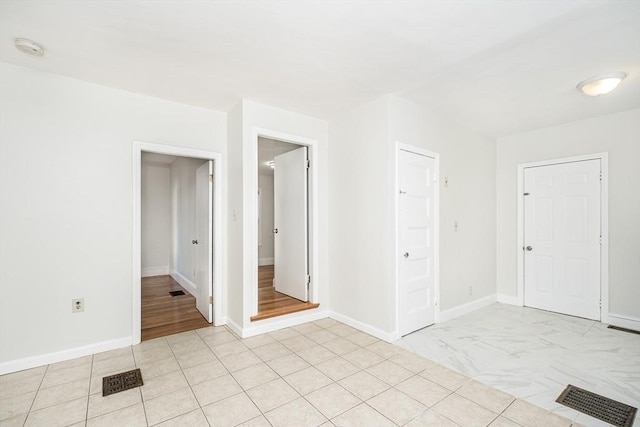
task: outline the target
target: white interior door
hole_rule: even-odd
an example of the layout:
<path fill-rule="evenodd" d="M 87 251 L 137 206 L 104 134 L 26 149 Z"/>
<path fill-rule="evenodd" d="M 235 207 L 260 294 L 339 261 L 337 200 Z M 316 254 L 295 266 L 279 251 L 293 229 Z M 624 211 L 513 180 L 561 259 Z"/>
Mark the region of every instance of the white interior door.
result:
<path fill-rule="evenodd" d="M 212 180 L 213 174 L 213 161 L 209 161 L 197 168 L 196 175 L 196 237 L 193 242 L 196 248 L 196 284 L 197 288 L 196 303 L 197 308 L 207 321 L 211 323 L 213 319 L 213 307 L 212 300 L 213 290 L 212 286 L 213 268 L 213 241 L 212 237 L 213 215 L 212 216 L 213 184 Z"/>
<path fill-rule="evenodd" d="M 592 319 L 600 320 L 601 263 L 600 259 L 601 215 L 601 202 L 600 159 L 524 168 L 524 302 L 526 306 Z"/>
<path fill-rule="evenodd" d="M 302 147 L 274 157 L 274 286 L 277 291 L 303 301 L 308 301 L 308 290 L 307 285 L 308 263 L 307 167 L 307 147 Z"/>
<path fill-rule="evenodd" d="M 399 329 L 401 336 L 435 323 L 435 257 L 436 249 L 434 240 L 435 222 L 435 193 L 436 189 L 435 158 L 400 150 L 399 176 L 400 190 L 399 205 L 399 247 L 400 251 L 399 272 Z"/>

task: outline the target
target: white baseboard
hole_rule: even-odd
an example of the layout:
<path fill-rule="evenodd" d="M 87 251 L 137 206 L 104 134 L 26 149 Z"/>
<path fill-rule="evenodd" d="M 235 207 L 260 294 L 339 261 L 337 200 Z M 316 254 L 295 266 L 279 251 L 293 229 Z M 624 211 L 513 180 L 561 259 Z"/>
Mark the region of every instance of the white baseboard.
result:
<path fill-rule="evenodd" d="M 170 267 L 168 266 L 162 266 L 160 267 L 150 267 L 142 268 L 141 273 L 141 277 L 148 277 L 164 275 L 168 275 L 170 272 Z"/>
<path fill-rule="evenodd" d="M 242 337 L 242 327 L 236 323 L 231 319 L 228 316 L 225 320 L 225 325 L 233 331 L 238 337 Z"/>
<path fill-rule="evenodd" d="M 608 313 L 608 324 L 615 326 L 631 329 L 636 331 L 640 331 L 640 319 L 630 316 Z"/>
<path fill-rule="evenodd" d="M 490 305 L 496 302 L 497 298 L 496 294 L 492 294 L 485 297 L 460 305 L 440 312 L 440 317 L 439 322 L 444 322 L 464 315 L 485 307 Z"/>
<path fill-rule="evenodd" d="M 170 276 L 177 282 L 190 293 L 195 297 L 197 293 L 197 286 L 191 281 L 181 274 L 175 270 L 172 270 Z"/>
<path fill-rule="evenodd" d="M 503 294 L 497 294 L 497 302 L 505 304 L 513 305 L 518 306 L 522 306 L 522 305 L 518 297 L 516 296 L 507 295 Z"/>
<path fill-rule="evenodd" d="M 258 260 L 258 264 L 259 266 L 272 265 L 274 264 L 274 258 L 272 257 L 268 258 L 259 258 Z"/>
<path fill-rule="evenodd" d="M 335 320 L 345 324 L 366 333 L 384 341 L 388 342 L 392 342 L 399 339 L 399 335 L 397 331 L 393 332 L 387 332 L 356 320 L 342 314 L 334 312 L 330 312 L 328 316 Z"/>
<path fill-rule="evenodd" d="M 256 322 L 252 322 L 249 327 L 243 328 L 232 320 L 227 317 L 226 321 L 227 326 L 237 335 L 242 338 L 247 338 L 262 334 L 297 325 L 322 319 L 330 316 L 326 310 L 311 309 L 280 316 L 274 318 L 261 320 Z"/>
<path fill-rule="evenodd" d="M 243 329 L 242 334 L 242 338 L 246 338 L 281 329 L 297 325 L 322 319 L 328 317 L 328 312 L 325 310 L 320 310 L 318 308 L 314 309 L 306 310 L 255 322 L 251 322 L 251 326 Z"/>
<path fill-rule="evenodd" d="M 0 363 L 0 375 L 6 374 L 32 368 L 59 362 L 116 349 L 133 345 L 131 336 L 123 338 L 105 341 L 89 345 L 51 353 L 4 362 Z"/>

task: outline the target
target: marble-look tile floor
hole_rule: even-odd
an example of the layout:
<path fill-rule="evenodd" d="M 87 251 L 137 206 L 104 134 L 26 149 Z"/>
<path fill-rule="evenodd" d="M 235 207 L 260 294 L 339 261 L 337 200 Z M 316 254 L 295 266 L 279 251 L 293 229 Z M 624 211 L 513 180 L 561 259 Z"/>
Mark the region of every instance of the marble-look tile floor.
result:
<path fill-rule="evenodd" d="M 6 375 L 0 377 L 0 426 L 110 426 L 126 427 L 147 426 L 292 426 L 355 426 L 372 427 L 395 426 L 482 426 L 503 427 L 526 426 L 572 426 L 571 421 L 467 377 L 394 345 L 386 343 L 331 319 L 324 319 L 247 339 L 240 339 L 224 327 L 210 327 L 143 342 L 138 345 Z M 104 397 L 101 392 L 102 377 L 135 368 L 141 368 L 145 384 L 141 387 Z"/>
<path fill-rule="evenodd" d="M 635 407 L 640 409 L 640 335 L 614 330 L 599 322 L 539 310 L 496 303 L 467 315 L 423 329 L 403 337 L 396 344 L 478 381 L 586 426 L 600 426 L 609 425 L 557 403 L 556 399 L 568 384 L 574 385 Z M 633 424 L 640 427 L 640 414 Z"/>

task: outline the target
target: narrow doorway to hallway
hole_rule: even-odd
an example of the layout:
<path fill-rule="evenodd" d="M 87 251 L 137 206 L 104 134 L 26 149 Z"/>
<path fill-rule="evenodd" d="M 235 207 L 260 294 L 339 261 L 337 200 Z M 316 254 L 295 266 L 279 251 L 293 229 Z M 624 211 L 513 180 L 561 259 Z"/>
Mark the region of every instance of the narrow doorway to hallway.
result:
<path fill-rule="evenodd" d="M 211 182 L 213 162 L 209 160 L 143 152 L 141 160 L 141 313 L 141 341 L 209 326 L 212 320 L 211 299 L 212 285 L 212 187 Z"/>
<path fill-rule="evenodd" d="M 259 320 L 318 307 L 319 304 L 309 303 L 309 241 L 308 218 L 309 203 L 308 198 L 308 176 L 309 160 L 306 146 L 266 138 L 258 137 L 258 283 L 257 314 L 251 317 L 252 321 Z"/>

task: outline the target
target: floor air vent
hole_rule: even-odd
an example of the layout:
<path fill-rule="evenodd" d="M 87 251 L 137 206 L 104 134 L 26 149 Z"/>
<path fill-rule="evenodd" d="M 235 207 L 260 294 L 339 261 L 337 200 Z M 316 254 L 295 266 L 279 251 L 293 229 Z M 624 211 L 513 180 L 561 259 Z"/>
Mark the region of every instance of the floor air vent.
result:
<path fill-rule="evenodd" d="M 130 371 L 125 372 L 105 377 L 103 377 L 103 396 L 107 396 L 116 393 L 144 385 L 142 378 L 140 369 L 135 369 Z"/>
<path fill-rule="evenodd" d="M 556 401 L 557 402 L 581 412 L 611 424 L 618 427 L 631 427 L 633 423 L 637 409 L 630 406 L 585 390 L 569 384 Z"/>
<path fill-rule="evenodd" d="M 171 291 L 169 292 L 172 297 L 183 295 L 185 295 L 184 291 L 180 290 L 176 291 Z"/>

